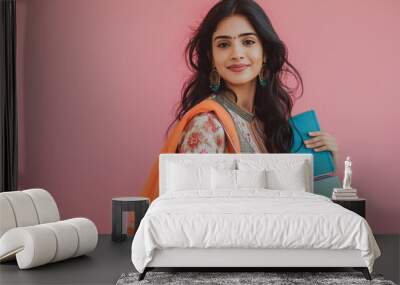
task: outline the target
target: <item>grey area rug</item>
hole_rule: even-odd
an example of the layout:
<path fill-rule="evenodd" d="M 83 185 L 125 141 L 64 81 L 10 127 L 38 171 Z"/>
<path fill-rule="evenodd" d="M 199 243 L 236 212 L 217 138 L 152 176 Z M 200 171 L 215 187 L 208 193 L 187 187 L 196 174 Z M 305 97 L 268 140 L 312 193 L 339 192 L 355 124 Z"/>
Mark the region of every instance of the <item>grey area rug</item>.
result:
<path fill-rule="evenodd" d="M 152 284 L 162 285 L 165 284 L 177 285 L 192 284 L 211 284 L 216 285 L 221 284 L 225 285 L 240 284 L 265 284 L 272 285 L 323 284 L 333 285 L 362 284 L 396 285 L 393 281 L 385 280 L 382 275 L 372 274 L 372 281 L 366 280 L 361 272 L 162 272 L 150 271 L 142 281 L 138 281 L 139 273 L 123 273 L 115 285 Z"/>

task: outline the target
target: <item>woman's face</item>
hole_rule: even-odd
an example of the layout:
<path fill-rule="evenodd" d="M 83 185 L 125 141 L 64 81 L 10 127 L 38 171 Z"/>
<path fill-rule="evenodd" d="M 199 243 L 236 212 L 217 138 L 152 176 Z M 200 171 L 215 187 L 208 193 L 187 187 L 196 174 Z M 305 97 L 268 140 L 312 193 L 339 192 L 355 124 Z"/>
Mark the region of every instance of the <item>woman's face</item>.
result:
<path fill-rule="evenodd" d="M 263 62 L 267 59 L 263 57 L 263 49 L 262 44 L 250 23 L 244 16 L 238 15 L 234 15 L 224 19 L 219 23 L 215 32 L 212 37 L 212 52 L 213 62 L 219 74 L 228 85 L 243 85 L 255 81 L 261 69 Z"/>

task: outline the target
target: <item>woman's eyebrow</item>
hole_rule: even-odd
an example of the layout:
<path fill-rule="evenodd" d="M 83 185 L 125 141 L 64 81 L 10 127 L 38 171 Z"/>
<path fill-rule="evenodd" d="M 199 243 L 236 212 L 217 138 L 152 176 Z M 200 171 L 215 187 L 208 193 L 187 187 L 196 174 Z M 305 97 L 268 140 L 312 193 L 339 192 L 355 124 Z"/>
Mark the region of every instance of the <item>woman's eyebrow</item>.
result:
<path fill-rule="evenodd" d="M 216 36 L 214 39 L 214 41 L 218 39 L 235 39 L 236 37 L 233 37 L 225 35 L 220 35 L 222 36 Z M 241 37 L 246 36 L 252 35 L 256 36 L 256 34 L 251 32 L 247 33 L 243 33 L 238 35 L 237 37 Z"/>

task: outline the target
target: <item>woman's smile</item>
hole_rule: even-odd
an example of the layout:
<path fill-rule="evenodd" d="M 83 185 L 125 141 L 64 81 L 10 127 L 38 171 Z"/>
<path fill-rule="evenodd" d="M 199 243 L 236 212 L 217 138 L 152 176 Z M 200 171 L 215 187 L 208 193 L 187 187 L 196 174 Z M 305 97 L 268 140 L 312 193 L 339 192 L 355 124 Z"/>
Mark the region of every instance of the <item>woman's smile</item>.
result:
<path fill-rule="evenodd" d="M 228 69 L 236 73 L 239 73 L 243 71 L 249 67 L 249 65 L 239 64 L 241 65 L 232 65 L 228 67 Z"/>

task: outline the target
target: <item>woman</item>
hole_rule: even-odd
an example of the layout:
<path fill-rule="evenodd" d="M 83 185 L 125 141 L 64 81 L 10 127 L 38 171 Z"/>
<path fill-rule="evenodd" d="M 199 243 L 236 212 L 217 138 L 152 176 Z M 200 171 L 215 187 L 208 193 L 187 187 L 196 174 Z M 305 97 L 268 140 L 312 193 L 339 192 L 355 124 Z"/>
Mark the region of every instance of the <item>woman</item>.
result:
<path fill-rule="evenodd" d="M 289 153 L 292 145 L 292 131 L 288 121 L 291 115 L 294 95 L 299 86 L 303 89 L 301 77 L 296 69 L 288 62 L 286 46 L 279 38 L 266 14 L 258 4 L 251 0 L 224 0 L 217 3 L 208 13 L 194 34 L 186 48 L 187 61 L 193 72 L 193 76 L 185 85 L 180 105 L 175 119 L 168 128 L 167 133 L 173 123 L 178 122 L 163 148 L 161 152 L 198 153 Z M 323 131 L 310 134 L 313 138 L 305 141 L 306 146 L 317 151 L 331 151 L 336 159 L 338 149 L 335 138 Z M 146 184 L 144 194 L 152 199 L 158 196 L 158 184 L 157 159 L 149 179 Z M 298 83 L 296 88 L 290 89 L 283 80 L 287 74 L 293 75 Z"/>

